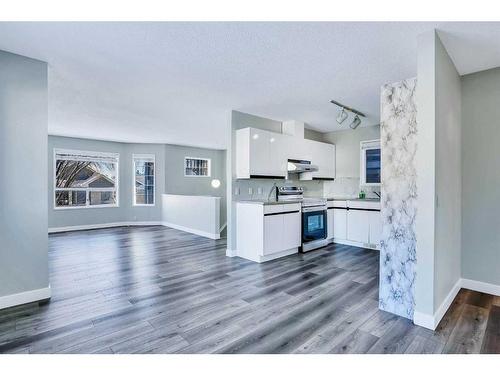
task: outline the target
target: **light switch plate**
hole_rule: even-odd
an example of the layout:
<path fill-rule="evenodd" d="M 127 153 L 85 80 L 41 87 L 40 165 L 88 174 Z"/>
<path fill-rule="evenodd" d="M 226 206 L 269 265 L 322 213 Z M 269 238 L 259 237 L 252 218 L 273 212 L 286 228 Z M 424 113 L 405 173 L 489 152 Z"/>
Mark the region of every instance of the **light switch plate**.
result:
<path fill-rule="evenodd" d="M 240 188 L 238 187 L 236 187 L 234 193 L 235 195 L 239 195 L 240 193 Z"/>
<path fill-rule="evenodd" d="M 258 187 L 257 189 L 257 193 L 258 195 L 262 195 L 263 189 L 262 191 L 262 187 Z"/>
<path fill-rule="evenodd" d="M 253 188 L 249 187 L 248 189 L 248 193 L 249 195 L 253 195 Z"/>

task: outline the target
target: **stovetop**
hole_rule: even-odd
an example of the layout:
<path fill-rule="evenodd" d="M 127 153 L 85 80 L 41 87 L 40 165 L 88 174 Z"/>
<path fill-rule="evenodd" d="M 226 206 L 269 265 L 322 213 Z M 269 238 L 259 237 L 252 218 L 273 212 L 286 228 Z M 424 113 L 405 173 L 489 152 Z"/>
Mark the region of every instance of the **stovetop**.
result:
<path fill-rule="evenodd" d="M 301 203 L 303 207 L 322 206 L 328 205 L 327 204 L 327 199 L 323 198 L 303 198 Z"/>

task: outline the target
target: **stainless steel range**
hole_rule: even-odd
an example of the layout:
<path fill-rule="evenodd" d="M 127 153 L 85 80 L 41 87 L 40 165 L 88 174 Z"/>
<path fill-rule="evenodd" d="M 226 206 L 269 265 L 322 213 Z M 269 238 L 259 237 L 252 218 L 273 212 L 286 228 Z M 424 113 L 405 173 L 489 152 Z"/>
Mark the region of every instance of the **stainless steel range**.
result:
<path fill-rule="evenodd" d="M 292 186 L 282 186 L 277 188 L 277 201 L 300 201 L 302 208 L 302 244 L 301 251 L 305 252 L 325 246 L 328 244 L 327 237 L 327 200 L 322 198 L 303 198 L 303 188 Z"/>

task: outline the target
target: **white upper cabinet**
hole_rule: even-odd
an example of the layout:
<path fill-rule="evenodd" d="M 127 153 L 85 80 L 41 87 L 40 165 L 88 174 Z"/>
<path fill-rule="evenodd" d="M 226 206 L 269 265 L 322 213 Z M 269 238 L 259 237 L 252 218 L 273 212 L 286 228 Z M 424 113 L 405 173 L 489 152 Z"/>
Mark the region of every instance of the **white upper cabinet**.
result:
<path fill-rule="evenodd" d="M 243 179 L 255 177 L 284 178 L 287 176 L 287 159 L 308 160 L 319 168 L 318 172 L 311 173 L 308 179 L 314 178 L 323 179 L 331 179 L 335 178 L 335 145 L 303 139 L 298 137 L 252 128 L 245 128 L 236 131 L 236 177 Z"/>
<path fill-rule="evenodd" d="M 286 178 L 287 170 L 286 158 L 284 152 L 285 143 L 283 138 L 286 137 L 282 134 L 251 128 L 240 129 L 236 133 L 236 170 L 237 178 L 269 177 Z"/>
<path fill-rule="evenodd" d="M 335 179 L 335 145 L 326 143 L 312 141 L 313 152 L 311 162 L 318 166 L 318 171 L 312 173 L 312 178 L 325 179 Z"/>

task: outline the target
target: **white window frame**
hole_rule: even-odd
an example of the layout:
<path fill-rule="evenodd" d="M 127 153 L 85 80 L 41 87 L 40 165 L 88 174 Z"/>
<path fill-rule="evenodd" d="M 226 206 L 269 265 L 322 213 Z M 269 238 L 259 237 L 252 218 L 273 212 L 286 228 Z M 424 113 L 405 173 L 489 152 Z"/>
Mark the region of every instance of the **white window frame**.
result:
<path fill-rule="evenodd" d="M 133 189 L 133 206 L 138 207 L 146 206 L 147 207 L 154 207 L 156 203 L 156 162 L 154 154 L 132 154 L 132 169 L 133 169 L 132 173 L 133 185 L 132 183 Z M 154 165 L 154 185 L 153 204 L 140 204 L 136 203 L 136 185 L 135 164 L 136 160 L 152 161 Z"/>
<path fill-rule="evenodd" d="M 199 177 L 204 178 L 211 177 L 211 160 L 210 158 L 196 157 L 189 156 L 185 156 L 184 159 L 184 167 L 183 165 L 184 173 L 184 177 Z M 188 175 L 186 174 L 187 162 L 188 159 L 191 159 L 208 161 L 208 174 L 206 175 Z"/>
<path fill-rule="evenodd" d="M 366 150 L 381 149 L 380 139 L 376 139 L 374 140 L 360 141 L 360 186 L 371 186 L 376 187 L 381 185 L 381 183 L 366 183 Z M 382 157 L 380 163 L 381 173 L 382 171 Z"/>
<path fill-rule="evenodd" d="M 53 206 L 54 210 L 90 209 L 97 208 L 115 208 L 119 207 L 119 154 L 117 153 L 98 152 L 66 149 L 55 149 L 53 151 Z M 117 160 L 112 164 L 116 164 L 115 171 L 116 169 L 116 177 L 115 188 L 56 188 L 56 170 L 57 154 L 64 153 L 83 156 L 86 157 L 98 156 L 114 158 Z M 57 206 L 56 201 L 56 191 L 86 191 L 86 206 Z M 116 192 L 116 203 L 112 204 L 90 205 L 89 195 L 91 191 L 111 191 Z"/>

